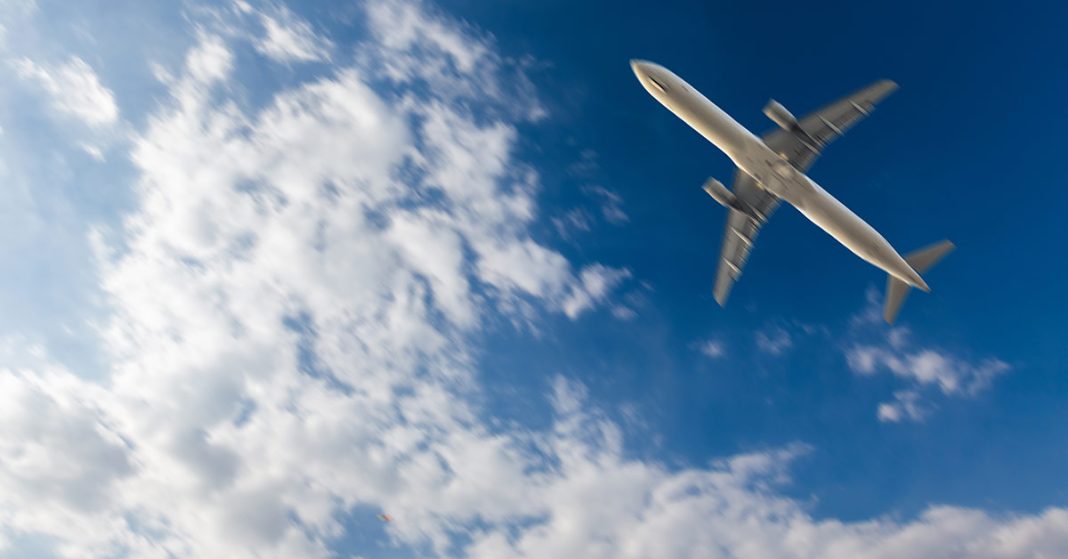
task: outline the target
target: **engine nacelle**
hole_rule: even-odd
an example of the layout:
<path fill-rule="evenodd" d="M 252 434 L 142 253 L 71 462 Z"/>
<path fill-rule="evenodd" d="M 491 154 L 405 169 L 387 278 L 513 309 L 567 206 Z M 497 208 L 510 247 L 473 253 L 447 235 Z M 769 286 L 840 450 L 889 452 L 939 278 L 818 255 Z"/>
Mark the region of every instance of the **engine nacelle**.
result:
<path fill-rule="evenodd" d="M 714 178 L 709 178 L 705 183 L 703 188 L 712 198 L 725 207 L 742 211 L 741 206 L 735 195 L 730 191 L 720 182 Z"/>
<path fill-rule="evenodd" d="M 781 104 L 774 100 L 770 100 L 763 110 L 765 115 L 779 126 L 785 130 L 796 130 L 799 125 L 796 118 Z"/>

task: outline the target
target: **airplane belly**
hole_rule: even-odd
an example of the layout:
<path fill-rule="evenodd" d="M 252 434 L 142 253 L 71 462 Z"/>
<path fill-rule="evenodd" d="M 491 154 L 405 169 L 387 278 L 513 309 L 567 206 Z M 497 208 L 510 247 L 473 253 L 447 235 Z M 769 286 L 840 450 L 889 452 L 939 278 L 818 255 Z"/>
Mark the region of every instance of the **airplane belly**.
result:
<path fill-rule="evenodd" d="M 759 139 L 717 106 L 695 90 L 688 87 L 681 91 L 674 91 L 669 95 L 662 95 L 658 97 L 662 104 L 692 128 L 716 146 L 737 163 L 741 155 L 747 153 L 755 143 L 762 143 Z"/>
<path fill-rule="evenodd" d="M 852 252 L 864 260 L 882 269 L 886 269 L 888 252 L 896 256 L 896 252 L 876 230 L 814 182 L 809 181 L 812 188 L 796 188 L 791 191 L 792 196 L 786 197 L 804 216 L 833 237 Z"/>

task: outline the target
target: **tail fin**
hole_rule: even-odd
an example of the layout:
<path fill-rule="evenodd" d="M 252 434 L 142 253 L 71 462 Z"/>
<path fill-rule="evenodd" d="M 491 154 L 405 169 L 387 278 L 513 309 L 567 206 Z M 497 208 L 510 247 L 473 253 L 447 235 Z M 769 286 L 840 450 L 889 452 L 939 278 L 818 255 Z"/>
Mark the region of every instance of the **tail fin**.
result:
<path fill-rule="evenodd" d="M 916 272 L 922 274 L 932 267 L 956 247 L 950 240 L 944 240 L 906 255 L 905 260 Z M 889 325 L 894 322 L 902 305 L 911 289 L 909 285 L 893 276 L 888 277 L 886 296 L 884 307 L 884 318 Z"/>

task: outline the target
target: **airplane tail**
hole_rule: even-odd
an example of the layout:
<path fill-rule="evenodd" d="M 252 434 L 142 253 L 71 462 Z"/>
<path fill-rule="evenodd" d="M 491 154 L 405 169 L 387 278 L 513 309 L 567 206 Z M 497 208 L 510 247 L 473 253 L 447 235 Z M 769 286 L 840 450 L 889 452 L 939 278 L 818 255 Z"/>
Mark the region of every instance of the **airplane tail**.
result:
<path fill-rule="evenodd" d="M 906 255 L 904 260 L 918 273 L 923 274 L 937 263 L 947 254 L 956 247 L 950 240 L 944 240 Z M 893 276 L 888 276 L 886 295 L 884 307 L 884 318 L 888 324 L 893 324 L 901 307 L 910 291 L 909 285 Z"/>

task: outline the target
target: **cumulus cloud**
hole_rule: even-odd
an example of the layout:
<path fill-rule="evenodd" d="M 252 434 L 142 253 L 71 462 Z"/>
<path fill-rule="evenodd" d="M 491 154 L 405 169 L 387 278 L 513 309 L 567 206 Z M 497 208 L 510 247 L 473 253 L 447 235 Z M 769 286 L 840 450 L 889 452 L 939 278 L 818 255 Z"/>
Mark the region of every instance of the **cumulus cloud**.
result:
<path fill-rule="evenodd" d="M 130 473 L 132 469 L 123 441 L 101 421 L 100 413 L 92 408 L 93 403 L 79 401 L 69 388 L 84 386 L 77 379 L 64 372 L 51 371 L 41 374 L 7 369 L 0 374 L 0 454 L 5 457 L 5 467 L 2 472 L 4 493 L 8 498 L 27 499 L 21 504 L 30 506 L 37 498 L 52 501 L 76 511 L 93 511 L 104 507 L 108 501 L 111 482 Z M 63 460 L 53 452 L 57 448 L 64 448 Z"/>
<path fill-rule="evenodd" d="M 920 421 L 927 415 L 927 410 L 920 406 L 920 394 L 912 389 L 894 392 L 894 401 L 879 404 L 877 411 L 877 416 L 880 421 L 887 422 L 900 422 L 905 420 Z"/>
<path fill-rule="evenodd" d="M 396 74 L 367 59 L 276 93 L 264 109 L 247 113 L 226 97 L 242 86 L 232 78 L 236 62 L 230 39 L 204 31 L 167 83 L 171 95 L 133 139 L 130 158 L 140 175 L 133 187 L 139 208 L 126 218 L 121 247 L 100 246 L 100 277 L 112 314 L 101 333 L 112 369 L 101 385 L 84 382 L 45 383 L 46 371 L 5 372 L 6 393 L 45 410 L 37 419 L 28 407 L 12 407 L 1 478 L 18 489 L 5 504 L 4 532 L 51 535 L 63 555 L 326 557 L 352 506 L 386 506 L 408 520 L 393 530 L 396 540 L 446 553 L 458 522 L 503 521 L 528 514 L 509 503 L 529 502 L 538 484 L 526 472 L 549 467 L 524 448 L 523 437 L 490 433 L 461 394 L 472 387 L 470 343 L 489 312 L 510 313 L 516 300 L 574 317 L 604 301 L 627 272 L 594 263 L 580 269 L 529 235 L 538 176 L 512 156 L 517 112 L 502 107 L 525 101 L 503 82 L 504 62 L 488 54 L 486 43 L 411 3 L 372 4 L 372 23 L 392 28 L 394 14 L 413 35 L 401 41 L 371 39 L 359 47 L 386 61 L 418 57 L 452 72 Z M 487 118 L 468 109 L 477 102 L 500 116 Z M 389 79 L 392 96 L 377 92 Z"/>
<path fill-rule="evenodd" d="M 885 370 L 901 378 L 922 386 L 934 386 L 945 395 L 975 395 L 990 385 L 994 378 L 1009 371 L 1011 366 L 996 358 L 986 359 L 973 363 L 949 353 L 929 348 L 902 347 L 897 348 L 858 344 L 847 350 L 847 360 L 851 369 L 858 374 L 869 375 Z"/>
<path fill-rule="evenodd" d="M 906 418 L 920 421 L 925 415 L 919 406 L 920 390 L 935 389 L 945 396 L 954 397 L 968 397 L 975 396 L 989 386 L 995 378 L 1010 371 L 1010 365 L 996 358 L 989 358 L 974 362 L 941 350 L 907 345 L 902 347 L 855 344 L 846 351 L 846 358 L 849 366 L 856 374 L 871 375 L 886 371 L 898 377 L 915 388 L 896 393 L 894 402 L 879 405 L 878 417 L 887 421 L 899 421 Z"/>
<path fill-rule="evenodd" d="M 393 0 L 368 2 L 367 13 L 371 29 L 381 48 L 365 50 L 365 55 L 390 78 L 398 82 L 433 84 L 436 96 L 443 102 L 462 102 L 470 98 L 492 99 L 498 102 L 480 106 L 480 110 L 495 115 L 505 114 L 527 120 L 541 120 L 547 113 L 533 93 L 533 86 L 523 71 L 525 65 L 520 61 L 509 60 L 499 55 L 489 42 L 469 40 L 478 33 L 457 22 L 448 22 L 432 16 L 417 3 Z M 507 79 L 499 79 L 503 74 Z"/>
<path fill-rule="evenodd" d="M 867 376 L 888 372 L 904 382 L 908 388 L 895 392 L 893 401 L 880 404 L 876 414 L 881 421 L 898 422 L 906 420 L 920 421 L 928 415 L 932 405 L 924 402 L 924 393 L 937 392 L 946 397 L 966 398 L 975 396 L 987 389 L 996 378 L 1011 371 L 1012 366 L 996 357 L 973 360 L 946 350 L 915 343 L 906 327 L 898 327 L 883 331 L 876 300 L 870 294 L 867 309 L 853 320 L 851 336 L 855 339 L 846 346 L 845 357 L 849 367 L 855 374 Z M 861 340 L 873 338 L 863 334 L 864 330 L 876 325 L 875 342 Z"/>
<path fill-rule="evenodd" d="M 471 41 L 463 28 L 455 23 L 448 23 L 428 15 L 426 11 L 416 4 L 400 1 L 375 2 L 368 11 L 373 27 L 384 47 L 396 54 L 395 61 L 415 62 L 415 57 L 429 55 L 431 68 L 427 69 L 430 73 L 414 68 L 405 69 L 423 76 L 433 75 L 444 66 L 462 74 L 474 75 L 488 64 L 493 64 L 498 57 L 486 43 Z"/>
<path fill-rule="evenodd" d="M 90 126 L 97 127 L 112 125 L 118 120 L 119 110 L 112 91 L 103 85 L 93 68 L 79 57 L 71 57 L 67 62 L 53 67 L 39 65 L 26 57 L 13 62 L 14 69 L 21 78 L 35 83 L 50 95 L 53 106 L 60 112 L 76 118 Z"/>

